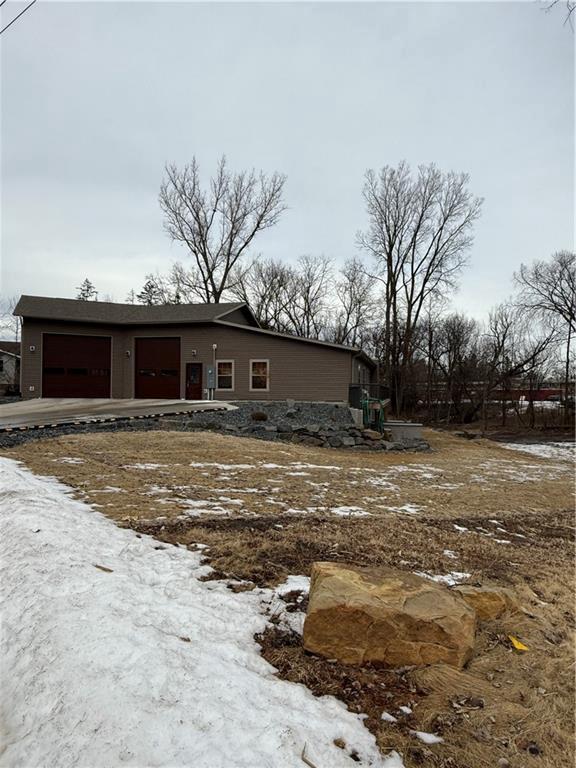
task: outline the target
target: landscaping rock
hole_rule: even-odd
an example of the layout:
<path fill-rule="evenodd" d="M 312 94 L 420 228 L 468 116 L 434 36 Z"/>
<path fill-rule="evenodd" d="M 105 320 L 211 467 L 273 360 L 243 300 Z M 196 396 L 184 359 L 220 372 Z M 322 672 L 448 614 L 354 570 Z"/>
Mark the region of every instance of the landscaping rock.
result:
<path fill-rule="evenodd" d="M 351 436 L 345 436 L 341 438 L 341 442 L 343 446 L 350 447 L 355 445 L 355 438 Z"/>
<path fill-rule="evenodd" d="M 319 446 L 323 445 L 323 440 L 317 437 L 306 435 L 304 436 L 300 436 L 299 440 L 302 444 L 314 446 Z"/>
<path fill-rule="evenodd" d="M 445 663 L 461 668 L 473 654 L 476 613 L 460 595 L 430 580 L 390 568 L 363 568 L 319 561 L 313 565 L 308 609 L 304 627 L 303 645 L 306 650 L 345 663 L 358 665 L 369 662 L 377 662 L 392 667 Z"/>
<path fill-rule="evenodd" d="M 382 440 L 382 433 L 370 429 L 366 429 L 361 432 L 362 437 L 368 440 Z"/>
<path fill-rule="evenodd" d="M 485 586 L 477 587 L 466 585 L 455 586 L 453 591 L 457 592 L 471 607 L 475 609 L 478 619 L 483 621 L 495 619 L 499 617 L 507 610 L 518 610 L 518 606 L 512 593 L 507 589 L 496 586 Z"/>

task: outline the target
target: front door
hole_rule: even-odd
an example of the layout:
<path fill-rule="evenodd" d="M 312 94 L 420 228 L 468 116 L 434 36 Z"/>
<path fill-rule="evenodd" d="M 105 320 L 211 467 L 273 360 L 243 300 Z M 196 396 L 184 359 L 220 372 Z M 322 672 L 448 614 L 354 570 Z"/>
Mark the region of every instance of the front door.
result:
<path fill-rule="evenodd" d="M 186 368 L 186 400 L 202 400 L 202 363 L 187 363 Z"/>

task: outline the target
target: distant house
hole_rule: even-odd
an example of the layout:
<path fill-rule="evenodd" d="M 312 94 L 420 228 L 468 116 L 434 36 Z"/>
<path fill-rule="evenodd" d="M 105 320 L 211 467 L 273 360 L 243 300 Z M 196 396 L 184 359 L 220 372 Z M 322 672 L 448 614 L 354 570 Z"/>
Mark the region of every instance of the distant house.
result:
<path fill-rule="evenodd" d="M 376 365 L 361 349 L 282 334 L 262 329 L 246 303 L 147 306 L 29 296 L 22 296 L 14 311 L 22 320 L 22 348 L 21 389 L 23 398 L 58 397 L 204 399 L 211 388 L 217 400 L 278 400 L 347 401 L 350 383 L 369 384 Z"/>
<path fill-rule="evenodd" d="M 20 362 L 20 343 L 15 341 L 8 341 L 0 340 L 0 394 L 5 395 L 19 392 Z"/>

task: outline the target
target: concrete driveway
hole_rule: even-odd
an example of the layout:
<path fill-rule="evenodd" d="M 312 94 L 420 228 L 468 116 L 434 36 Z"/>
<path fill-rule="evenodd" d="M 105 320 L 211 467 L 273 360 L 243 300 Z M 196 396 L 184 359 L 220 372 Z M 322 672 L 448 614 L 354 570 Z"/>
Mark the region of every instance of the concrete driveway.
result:
<path fill-rule="evenodd" d="M 207 410 L 228 410 L 234 407 L 223 401 L 150 400 L 138 399 L 82 399 L 60 398 L 37 398 L 29 400 L 0 405 L 0 429 L 45 426 L 125 418 L 141 416 L 153 416 Z"/>

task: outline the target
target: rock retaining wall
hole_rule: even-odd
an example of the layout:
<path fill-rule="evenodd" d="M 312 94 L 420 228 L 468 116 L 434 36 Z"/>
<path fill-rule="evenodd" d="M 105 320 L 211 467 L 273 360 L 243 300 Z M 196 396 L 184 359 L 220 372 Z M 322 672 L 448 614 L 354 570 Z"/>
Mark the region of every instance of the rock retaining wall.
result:
<path fill-rule="evenodd" d="M 429 444 L 422 440 L 393 441 L 390 435 L 360 428 L 355 425 L 347 405 L 342 403 L 294 403 L 290 401 L 258 402 L 236 402 L 237 409 L 226 411 L 202 411 L 156 417 L 133 417 L 101 423 L 89 423 L 67 424 L 39 429 L 25 428 L 0 434 L 0 447 L 7 447 L 35 440 L 69 434 L 104 432 L 164 430 L 183 431 L 210 430 L 271 441 L 282 441 L 329 448 L 345 448 L 358 451 L 406 450 L 421 451 L 429 449 Z"/>
<path fill-rule="evenodd" d="M 347 448 L 360 451 L 405 450 L 429 450 L 429 444 L 421 439 L 395 441 L 388 432 L 381 433 L 356 426 L 348 406 L 342 403 L 327 403 L 280 401 L 259 402 L 236 402 L 237 410 L 231 411 L 190 413 L 187 417 L 167 417 L 161 420 L 166 427 L 179 421 L 184 429 L 211 429 L 271 441 L 277 440 L 329 448 Z"/>

